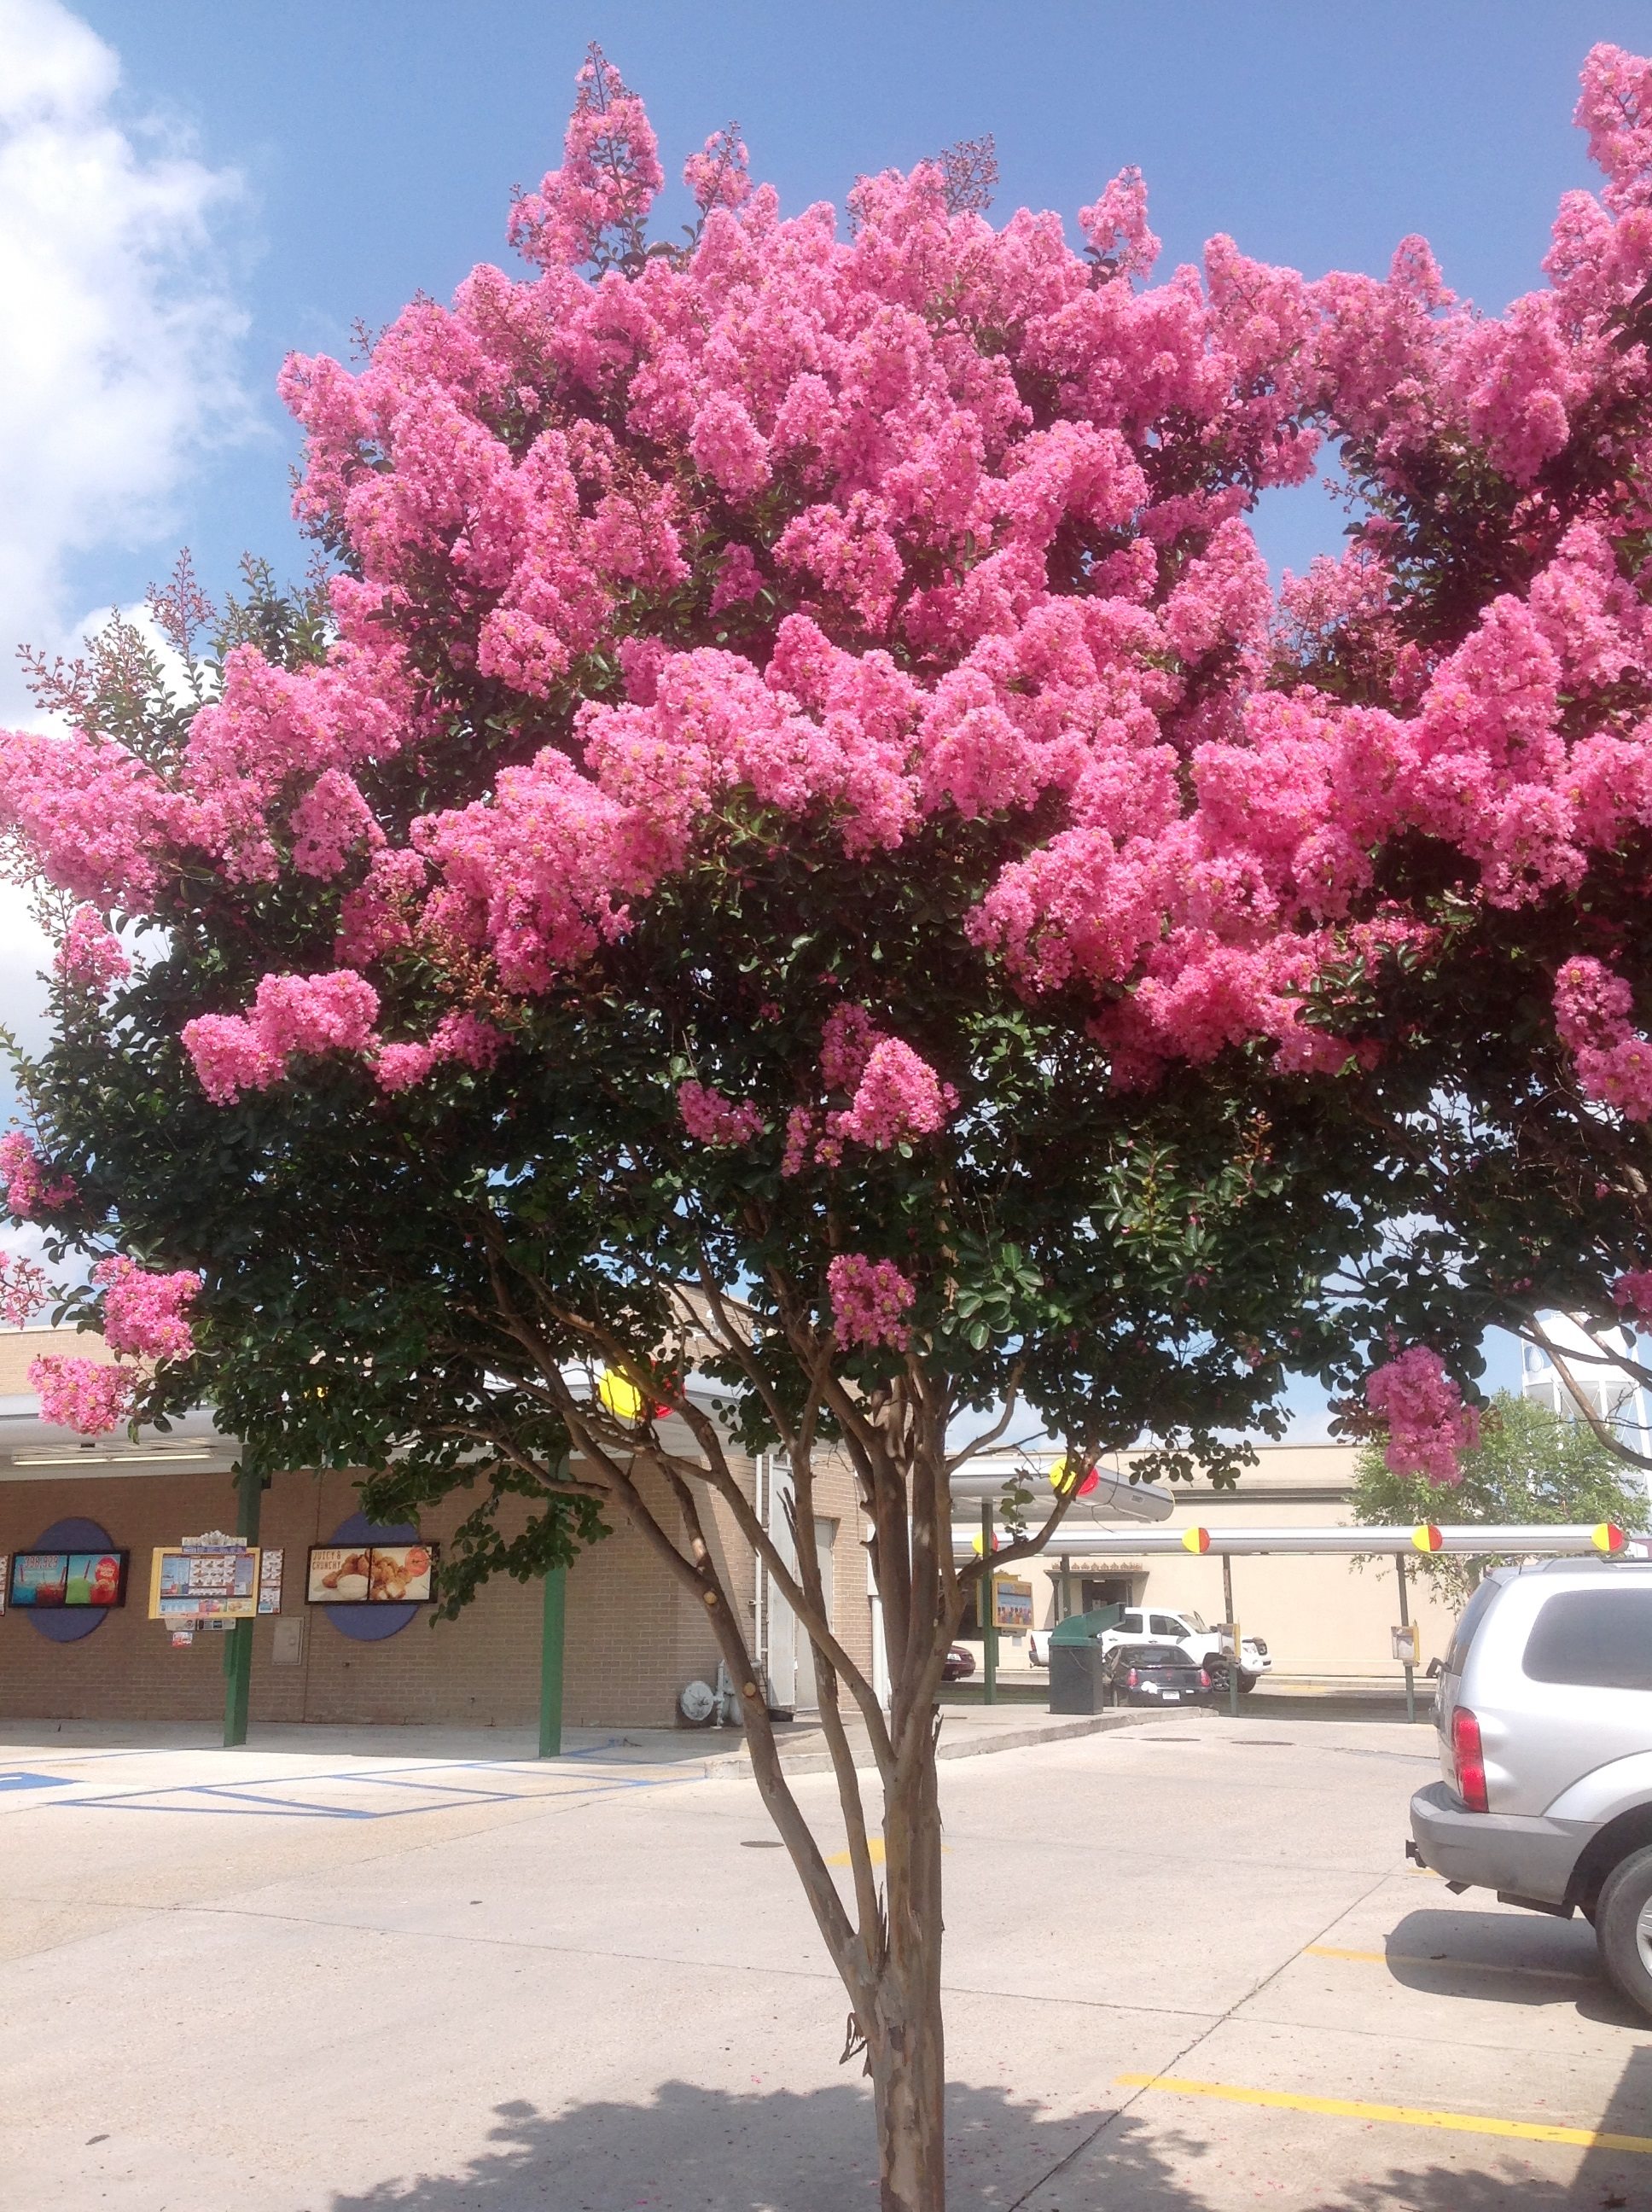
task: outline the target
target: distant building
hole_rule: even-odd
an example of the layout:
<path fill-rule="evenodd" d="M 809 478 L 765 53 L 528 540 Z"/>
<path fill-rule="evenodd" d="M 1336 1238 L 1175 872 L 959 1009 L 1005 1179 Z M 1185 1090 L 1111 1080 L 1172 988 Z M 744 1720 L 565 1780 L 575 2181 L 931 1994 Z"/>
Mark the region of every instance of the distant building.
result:
<path fill-rule="evenodd" d="M 1392 1655 L 1390 1629 L 1399 1621 L 1397 1583 L 1391 1559 L 1360 1566 L 1346 1557 L 1270 1554 L 1230 1559 L 1235 1610 L 1245 1636 L 1262 1638 L 1274 1660 L 1271 1679 L 1283 1686 L 1400 1681 L 1404 1670 Z M 1218 1489 L 1206 1480 L 1163 1486 L 1157 1494 L 1173 1500 L 1168 1516 L 1152 1511 L 1133 1517 L 1174 1530 L 1201 1526 L 1214 1532 L 1243 1527 L 1339 1527 L 1352 1525 L 1351 1497 L 1357 1454 L 1353 1445 L 1326 1443 L 1257 1444 L 1257 1466 L 1242 1474 L 1233 1489 Z M 1114 1603 L 1199 1613 L 1208 1625 L 1224 1618 L 1224 1574 L 1221 1557 L 1179 1552 L 1086 1557 L 1075 1535 L 1075 1547 L 1064 1559 L 1035 1559 L 1010 1571 L 1034 1586 L 1035 1626 L 1048 1626 L 1066 1613 Z M 1444 1654 L 1455 1613 L 1433 1599 L 1425 1577 L 1412 1577 L 1411 1612 L 1420 1628 L 1423 1662 Z M 1001 1655 L 1011 1672 L 1026 1665 L 1025 1639 L 1005 1637 Z M 1127 1473 L 1133 1454 L 1119 1462 Z"/>
<path fill-rule="evenodd" d="M 1613 1428 L 1631 1449 L 1652 1457 L 1652 1425 L 1649 1420 L 1648 1393 L 1628 1370 L 1599 1364 L 1600 1347 L 1576 1320 L 1561 1313 L 1543 1316 L 1543 1328 L 1595 1416 Z M 1550 1357 L 1538 1346 L 1521 1344 L 1521 1395 L 1566 1419 L 1582 1418 L 1574 1394 Z M 1600 1342 L 1606 1350 L 1631 1356 L 1636 1350 L 1635 1334 L 1625 1328 L 1601 1333 Z M 1652 1470 L 1647 1471 L 1648 1489 L 1652 1492 Z"/>

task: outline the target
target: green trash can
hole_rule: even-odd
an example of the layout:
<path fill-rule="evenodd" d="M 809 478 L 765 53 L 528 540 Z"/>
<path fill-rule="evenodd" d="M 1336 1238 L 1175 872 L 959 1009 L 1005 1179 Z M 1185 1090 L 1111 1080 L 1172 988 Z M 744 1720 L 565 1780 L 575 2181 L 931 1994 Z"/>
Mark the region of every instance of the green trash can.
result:
<path fill-rule="evenodd" d="M 1101 1670 L 1103 1656 L 1099 1639 L 1106 1632 L 1117 1626 L 1126 1607 L 1114 1604 L 1068 1617 L 1052 1629 L 1049 1640 L 1049 1711 L 1053 1713 L 1088 1714 L 1102 1711 Z"/>

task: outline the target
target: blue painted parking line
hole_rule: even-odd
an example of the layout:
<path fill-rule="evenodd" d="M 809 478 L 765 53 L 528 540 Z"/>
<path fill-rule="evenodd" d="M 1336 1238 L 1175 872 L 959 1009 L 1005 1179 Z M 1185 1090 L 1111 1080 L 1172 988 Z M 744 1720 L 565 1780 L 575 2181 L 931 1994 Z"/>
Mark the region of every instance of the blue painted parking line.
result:
<path fill-rule="evenodd" d="M 347 1774 L 232 1784 L 197 1784 L 108 1793 L 64 1801 L 64 1810 L 103 1809 L 321 1820 L 377 1820 L 492 1804 L 565 1803 L 574 1799 L 587 1800 L 627 1791 L 670 1786 L 677 1778 L 638 1778 L 610 1777 L 581 1788 L 531 1791 L 483 1790 L 405 1780 L 400 1777 Z M 322 1783 L 369 1784 L 428 1792 L 426 1802 L 404 1806 L 327 1805 L 294 1793 Z"/>
<path fill-rule="evenodd" d="M 0 1791 L 68 1787 L 74 1786 L 71 1779 L 27 1771 L 0 1771 Z"/>

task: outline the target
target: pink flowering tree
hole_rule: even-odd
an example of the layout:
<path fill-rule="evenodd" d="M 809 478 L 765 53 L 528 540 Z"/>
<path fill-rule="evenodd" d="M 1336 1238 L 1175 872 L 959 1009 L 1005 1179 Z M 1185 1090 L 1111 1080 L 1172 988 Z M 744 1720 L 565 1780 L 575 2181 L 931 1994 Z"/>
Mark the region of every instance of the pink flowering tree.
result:
<path fill-rule="evenodd" d="M 1538 1328 L 1546 1302 L 1611 1317 L 1652 1274 L 1643 1036 L 1649 670 L 1641 465 L 1652 224 L 1642 64 L 1600 51 L 1583 100 L 1608 188 L 1564 209 L 1546 289 L 1493 319 L 1455 306 L 1420 240 L 1380 280 L 1265 268 L 1223 237 L 1161 283 L 1142 179 L 1126 171 L 1078 214 L 1078 251 L 1053 215 L 989 222 L 990 147 L 859 181 L 848 208 L 784 216 L 730 130 L 686 164 L 698 217 L 683 244 L 650 242 L 660 156 L 640 102 L 593 52 L 558 167 L 511 215 L 526 276 L 479 266 L 448 305 L 410 306 L 356 367 L 295 356 L 282 383 L 307 443 L 297 503 L 325 568 L 292 599 L 260 572 L 216 615 L 183 569 L 154 607 L 187 673 L 177 694 L 131 629 L 37 678 L 70 733 L 0 741 L 0 819 L 20 871 L 61 902 L 54 1043 L 23 1075 L 35 1121 L 3 1158 L 11 1210 L 94 1267 L 76 1310 L 143 1364 L 128 1412 L 161 1415 L 209 1389 L 246 1468 L 354 1467 L 377 1510 L 470 1495 L 446 1590 L 565 1560 L 623 1515 L 707 1611 L 744 1709 L 755 1772 L 846 1991 L 875 2096 L 886 2212 L 937 2212 L 944 2194 L 935 1694 L 981 1565 L 954 1558 L 951 1474 L 978 1442 L 1042 1429 L 1066 1454 L 1056 1521 L 1100 1452 L 1149 1437 L 1153 1470 L 1230 1476 L 1294 1366 L 1343 1387 L 1401 1471 L 1447 1478 L 1473 1436 L 1478 1339 L 1489 1322 Z M 840 1887 L 785 1779 L 755 1658 L 707 1525 L 712 1496 L 756 1553 L 811 1638 L 851 1863 Z M 887 1705 L 837 1638 L 807 1542 L 793 1564 L 753 1511 L 732 1443 L 784 1452 L 805 1529 L 823 1451 L 853 1468 L 890 1650 Z M 1260 493 L 1322 467 L 1330 441 L 1358 501 L 1351 550 L 1274 594 L 1245 518 Z M 720 1421 L 684 1385 L 696 1370 L 726 1392 Z"/>

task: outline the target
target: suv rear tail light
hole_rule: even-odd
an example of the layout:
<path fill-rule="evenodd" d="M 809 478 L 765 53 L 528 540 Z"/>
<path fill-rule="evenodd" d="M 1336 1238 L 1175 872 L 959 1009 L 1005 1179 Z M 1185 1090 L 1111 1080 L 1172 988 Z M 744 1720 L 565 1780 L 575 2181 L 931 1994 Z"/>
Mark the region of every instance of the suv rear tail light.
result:
<path fill-rule="evenodd" d="M 1467 1810 L 1484 1813 L 1489 1809 L 1480 1728 L 1475 1714 L 1460 1705 L 1453 1711 L 1451 1737 L 1457 1792 Z"/>
<path fill-rule="evenodd" d="M 1127 1679 L 1127 1686 L 1133 1688 L 1139 1686 L 1140 1679 L 1139 1670 L 1133 1666 L 1128 1672 Z"/>
<path fill-rule="evenodd" d="M 1208 1691 L 1212 1686 L 1212 1680 L 1208 1669 L 1201 1668 L 1200 1677 L 1201 1686 Z"/>

